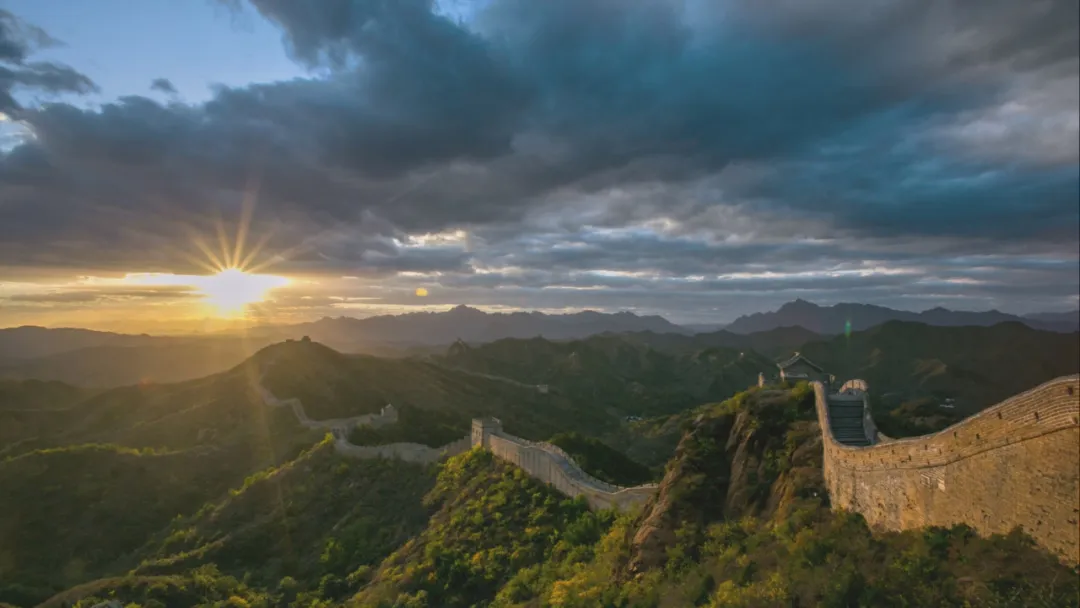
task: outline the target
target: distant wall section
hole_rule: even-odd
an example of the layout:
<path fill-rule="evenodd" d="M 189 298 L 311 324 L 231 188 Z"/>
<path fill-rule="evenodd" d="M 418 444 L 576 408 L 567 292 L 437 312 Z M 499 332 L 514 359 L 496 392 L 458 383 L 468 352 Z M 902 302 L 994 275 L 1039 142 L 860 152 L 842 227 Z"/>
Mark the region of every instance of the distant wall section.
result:
<path fill-rule="evenodd" d="M 861 513 L 870 524 L 896 530 L 929 526 L 949 526 L 965 522 L 983 534 L 1006 533 L 1018 526 L 1066 563 L 1080 564 L 1080 375 L 1053 380 L 1009 399 L 934 435 L 883 442 L 867 447 L 844 446 L 836 441 L 829 426 L 828 396 L 822 383 L 815 383 L 817 415 L 823 432 L 825 479 L 833 506 Z"/>

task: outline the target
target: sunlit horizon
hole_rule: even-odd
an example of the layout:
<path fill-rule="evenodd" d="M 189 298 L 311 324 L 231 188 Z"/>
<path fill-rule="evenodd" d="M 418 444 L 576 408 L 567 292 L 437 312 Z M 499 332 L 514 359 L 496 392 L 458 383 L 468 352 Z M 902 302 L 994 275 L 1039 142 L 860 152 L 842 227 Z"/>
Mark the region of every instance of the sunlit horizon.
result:
<path fill-rule="evenodd" d="M 136 285 L 180 287 L 191 287 L 201 298 L 200 303 L 207 307 L 209 312 L 218 317 L 228 319 L 242 318 L 251 306 L 264 302 L 272 290 L 289 285 L 291 280 L 282 276 L 252 273 L 230 266 L 210 275 L 180 275 L 163 273 L 126 275 L 123 281 Z"/>

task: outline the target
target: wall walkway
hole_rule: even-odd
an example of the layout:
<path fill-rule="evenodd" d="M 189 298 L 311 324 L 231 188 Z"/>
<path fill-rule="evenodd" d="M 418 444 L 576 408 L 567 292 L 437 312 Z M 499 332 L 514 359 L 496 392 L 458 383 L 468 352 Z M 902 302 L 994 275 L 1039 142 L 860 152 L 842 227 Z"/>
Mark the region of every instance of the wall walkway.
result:
<path fill-rule="evenodd" d="M 571 498 L 582 494 L 593 508 L 613 508 L 624 510 L 643 502 L 656 491 L 657 484 L 649 484 L 628 488 L 606 483 L 587 474 L 565 451 L 550 443 L 533 442 L 502 432 L 501 424 L 494 419 L 474 420 L 471 434 L 437 449 L 416 443 L 396 443 L 373 446 L 359 446 L 348 442 L 349 431 L 359 425 L 381 426 L 397 420 L 396 411 L 384 409 L 380 414 L 328 420 L 311 420 L 297 398 L 279 399 L 263 385 L 261 376 L 256 388 L 265 404 L 272 407 L 289 407 L 302 425 L 308 428 L 322 428 L 332 431 L 335 451 L 348 457 L 365 459 L 390 458 L 423 464 L 432 463 L 464 452 L 476 446 L 481 446 L 492 451 L 494 455 L 518 466 L 534 477 L 548 484 Z"/>
<path fill-rule="evenodd" d="M 256 389 L 265 405 L 273 407 L 290 407 L 299 423 L 307 428 L 328 430 L 334 435 L 334 449 L 340 454 L 354 458 L 370 459 L 379 458 L 394 458 L 409 462 L 426 464 L 467 451 L 472 446 L 468 436 L 435 449 L 419 443 L 396 443 L 373 446 L 359 446 L 348 442 L 348 435 L 353 428 L 365 425 L 378 427 L 398 421 L 397 412 L 389 405 L 383 408 L 379 414 L 371 414 L 339 419 L 313 420 L 308 417 L 302 403 L 296 398 L 279 399 L 261 383 L 265 370 L 256 385 Z"/>
<path fill-rule="evenodd" d="M 824 449 L 824 475 L 833 506 L 861 513 L 871 525 L 894 530 L 965 523 L 983 534 L 1005 534 L 1018 526 L 1066 563 L 1080 564 L 1080 375 L 1059 378 L 1012 397 L 936 434 L 888 441 L 867 426 L 869 447 L 855 447 L 839 442 L 830 426 L 829 397 L 822 383 L 814 383 L 818 419 L 822 429 Z"/>
<path fill-rule="evenodd" d="M 571 497 L 584 496 L 591 507 L 599 509 L 610 508 L 626 510 L 643 503 L 657 491 L 658 484 L 647 484 L 631 487 L 624 487 L 606 483 L 587 474 L 566 452 L 554 445 L 543 442 L 532 442 L 503 432 L 500 423 L 495 419 L 473 420 L 472 446 L 478 445 L 490 450 L 494 455 L 518 466 L 534 477 L 552 486 L 564 494 Z"/>

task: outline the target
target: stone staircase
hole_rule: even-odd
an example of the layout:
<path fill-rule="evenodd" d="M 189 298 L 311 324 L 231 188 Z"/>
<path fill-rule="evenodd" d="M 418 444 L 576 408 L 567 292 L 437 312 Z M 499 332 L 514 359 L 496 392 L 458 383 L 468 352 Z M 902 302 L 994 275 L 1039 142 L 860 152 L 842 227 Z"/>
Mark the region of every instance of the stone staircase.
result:
<path fill-rule="evenodd" d="M 853 446 L 867 446 L 871 443 L 867 438 L 864 430 L 863 415 L 863 405 L 861 401 L 842 401 L 828 400 L 828 407 L 829 422 L 834 438 L 841 444 Z"/>

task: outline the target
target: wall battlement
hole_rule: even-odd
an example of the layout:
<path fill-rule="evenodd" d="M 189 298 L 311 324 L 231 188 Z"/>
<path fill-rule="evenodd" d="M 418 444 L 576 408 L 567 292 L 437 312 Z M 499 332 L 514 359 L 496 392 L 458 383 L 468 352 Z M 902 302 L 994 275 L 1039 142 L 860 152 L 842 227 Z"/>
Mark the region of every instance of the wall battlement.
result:
<path fill-rule="evenodd" d="M 1080 375 L 1058 378 L 1008 399 L 938 433 L 921 437 L 885 441 L 864 447 L 845 446 L 836 439 L 829 423 L 828 406 L 831 397 L 821 383 L 814 383 L 817 413 L 823 436 L 825 479 L 833 506 L 861 513 L 870 524 L 891 530 L 965 523 L 983 534 L 1006 533 L 1018 526 L 1066 563 L 1080 564 Z"/>
<path fill-rule="evenodd" d="M 496 456 L 518 466 L 534 477 L 552 486 L 567 496 L 584 496 L 592 508 L 614 508 L 622 511 L 645 502 L 658 488 L 658 484 L 648 484 L 632 487 L 623 487 L 607 483 L 588 475 L 566 452 L 554 445 L 544 442 L 532 442 L 503 432 L 500 423 L 494 419 L 473 419 L 472 446 L 480 446 L 491 451 Z"/>

